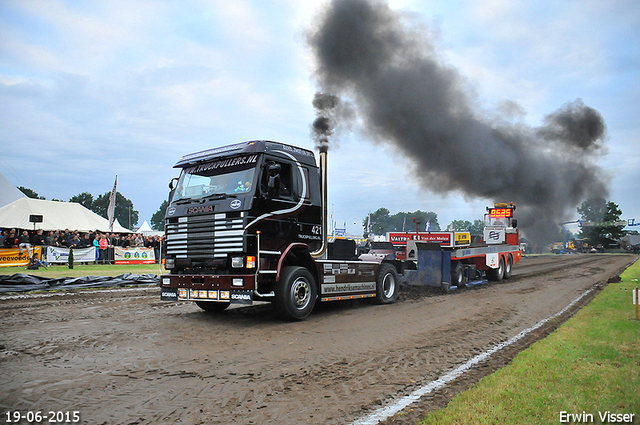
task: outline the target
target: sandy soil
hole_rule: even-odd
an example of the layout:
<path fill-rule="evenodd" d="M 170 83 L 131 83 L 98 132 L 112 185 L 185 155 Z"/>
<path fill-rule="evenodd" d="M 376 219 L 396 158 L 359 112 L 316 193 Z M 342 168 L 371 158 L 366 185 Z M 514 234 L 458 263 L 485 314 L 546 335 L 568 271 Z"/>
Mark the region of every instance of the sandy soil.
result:
<path fill-rule="evenodd" d="M 451 370 L 467 360 L 561 310 L 588 288 L 604 284 L 638 258 L 634 255 L 553 255 L 525 258 L 515 266 L 511 280 L 446 294 L 426 289 L 403 290 L 398 304 L 379 306 L 364 302 L 339 302 L 320 305 L 305 322 L 281 322 L 267 305 L 233 308 L 218 316 L 204 313 L 193 303 L 161 303 L 158 288 L 86 291 L 43 297 L 14 298 L 0 297 L 0 405 L 3 421 L 7 411 L 79 411 L 84 424 L 212 423 L 267 424 L 345 424 Z M 412 423 L 431 409 L 445 405 L 452 396 L 503 365 L 528 344 L 552 331 L 558 320 L 521 343 L 496 355 L 446 388 L 428 396 L 391 419 L 386 423 Z"/>

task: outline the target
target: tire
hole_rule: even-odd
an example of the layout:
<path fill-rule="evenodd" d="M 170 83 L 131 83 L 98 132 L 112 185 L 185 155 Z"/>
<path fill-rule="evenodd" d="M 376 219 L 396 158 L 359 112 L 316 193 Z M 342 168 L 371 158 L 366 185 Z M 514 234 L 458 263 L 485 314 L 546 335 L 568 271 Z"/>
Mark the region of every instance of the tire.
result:
<path fill-rule="evenodd" d="M 452 268 L 451 275 L 451 284 L 452 286 L 456 286 L 459 288 L 465 286 L 464 281 L 464 266 L 459 262 L 455 262 L 455 267 Z"/>
<path fill-rule="evenodd" d="M 230 303 L 228 302 L 223 302 L 201 301 L 195 301 L 196 305 L 206 312 L 209 313 L 220 313 L 229 307 Z"/>
<path fill-rule="evenodd" d="M 500 281 L 504 278 L 505 264 L 504 257 L 502 256 L 501 255 L 499 263 L 499 267 L 496 269 L 488 268 L 486 272 L 488 280 L 495 281 Z"/>
<path fill-rule="evenodd" d="M 378 270 L 378 274 L 376 278 L 376 293 L 375 304 L 391 304 L 397 301 L 399 294 L 399 281 L 396 268 L 393 265 L 382 263 Z"/>
<path fill-rule="evenodd" d="M 276 311 L 283 318 L 289 320 L 302 320 L 306 318 L 314 308 L 317 296 L 317 288 L 313 277 L 309 271 L 304 267 L 290 266 L 284 268 L 278 285 L 273 303 Z"/>
<path fill-rule="evenodd" d="M 504 272 L 504 279 L 509 279 L 512 275 L 513 259 L 511 255 L 508 255 L 506 264 Z"/>

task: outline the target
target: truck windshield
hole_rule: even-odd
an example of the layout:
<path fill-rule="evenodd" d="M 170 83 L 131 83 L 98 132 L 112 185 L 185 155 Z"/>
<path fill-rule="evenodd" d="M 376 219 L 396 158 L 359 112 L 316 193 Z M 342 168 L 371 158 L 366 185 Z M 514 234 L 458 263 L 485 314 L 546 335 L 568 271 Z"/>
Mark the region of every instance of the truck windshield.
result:
<path fill-rule="evenodd" d="M 485 226 L 497 226 L 508 227 L 510 224 L 510 218 L 502 217 L 492 217 L 488 214 L 484 214 L 484 222 Z"/>
<path fill-rule="evenodd" d="M 211 196 L 226 196 L 243 194 L 252 191 L 254 183 L 255 166 L 246 167 L 254 164 L 243 162 L 240 170 L 238 166 L 214 166 L 221 161 L 196 166 L 183 169 L 178 182 L 173 199 L 175 201 L 182 199 L 196 199 Z"/>

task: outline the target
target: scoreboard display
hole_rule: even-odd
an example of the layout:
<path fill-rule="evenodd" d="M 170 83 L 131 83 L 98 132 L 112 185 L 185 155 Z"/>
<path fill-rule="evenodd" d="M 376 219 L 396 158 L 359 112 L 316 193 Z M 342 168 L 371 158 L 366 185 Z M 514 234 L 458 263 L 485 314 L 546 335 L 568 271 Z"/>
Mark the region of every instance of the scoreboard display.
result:
<path fill-rule="evenodd" d="M 511 218 L 512 216 L 512 208 L 490 208 L 489 212 L 489 216 L 492 218 Z"/>

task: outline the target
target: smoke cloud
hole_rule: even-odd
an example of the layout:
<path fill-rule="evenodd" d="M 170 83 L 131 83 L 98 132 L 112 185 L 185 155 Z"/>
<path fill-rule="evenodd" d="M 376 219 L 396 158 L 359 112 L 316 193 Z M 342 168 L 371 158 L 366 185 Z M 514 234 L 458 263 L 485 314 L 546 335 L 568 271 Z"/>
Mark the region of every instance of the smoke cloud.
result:
<path fill-rule="evenodd" d="M 316 59 L 316 79 L 323 94 L 318 96 L 331 98 L 331 104 L 339 104 L 338 98 L 349 98 L 363 125 L 363 131 L 372 141 L 390 145 L 412 161 L 421 186 L 436 193 L 462 192 L 468 197 L 483 198 L 516 203 L 519 222 L 526 237 L 538 243 L 552 241 L 558 234 L 557 224 L 574 215 L 576 206 L 587 198 L 606 197 L 607 191 L 602 169 L 595 165 L 596 154 L 602 151 L 606 128 L 602 115 L 578 99 L 546 116 L 541 127 L 513 124 L 497 112 L 491 120 L 475 108 L 474 99 L 465 88 L 465 82 L 458 72 L 442 62 L 424 27 L 417 26 L 379 0 L 333 0 L 308 34 L 308 41 Z M 522 114 L 522 107 L 509 101 L 504 108 L 512 114 Z M 325 133 L 325 145 L 330 134 Z"/>
<path fill-rule="evenodd" d="M 312 137 L 319 151 L 327 151 L 329 147 L 329 139 L 335 132 L 346 128 L 350 128 L 351 123 L 355 116 L 355 112 L 351 104 L 347 102 L 343 102 L 338 96 L 324 93 L 316 93 L 312 103 L 316 111 L 316 118 L 312 125 Z"/>

